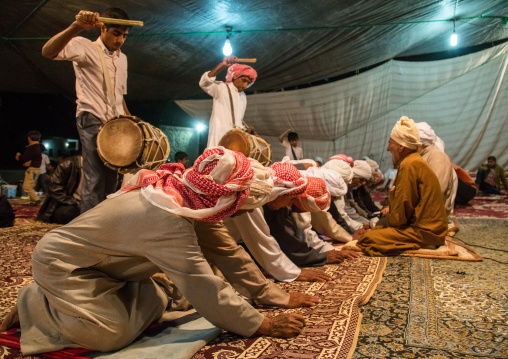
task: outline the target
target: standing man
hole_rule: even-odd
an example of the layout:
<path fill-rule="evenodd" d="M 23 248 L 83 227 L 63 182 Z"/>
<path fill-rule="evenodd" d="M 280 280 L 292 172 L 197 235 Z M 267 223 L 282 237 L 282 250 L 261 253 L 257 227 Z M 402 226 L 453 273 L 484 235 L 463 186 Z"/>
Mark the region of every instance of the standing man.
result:
<path fill-rule="evenodd" d="M 200 87 L 213 98 L 213 105 L 212 112 L 209 124 L 209 131 L 207 147 L 216 147 L 225 133 L 234 128 L 243 128 L 243 119 L 247 102 L 244 90 L 252 85 L 255 81 L 257 77 L 257 73 L 252 67 L 241 64 L 236 64 L 237 57 L 234 56 L 225 57 L 214 69 L 203 74 L 199 83 Z M 226 82 L 216 81 L 216 76 L 227 67 Z"/>
<path fill-rule="evenodd" d="M 68 28 L 51 38 L 44 46 L 42 50 L 43 56 L 51 59 L 72 61 L 76 77 L 77 113 L 77 127 L 81 140 L 83 160 L 83 179 L 81 213 L 85 212 L 95 206 L 116 190 L 117 178 L 117 173 L 105 166 L 98 155 L 96 141 L 100 126 L 112 117 L 125 114 L 130 115 L 123 98 L 127 91 L 127 57 L 120 50 L 129 32 L 130 27 L 111 24 L 106 25 L 98 21 L 99 13 L 81 10 L 79 13 L 80 19 L 73 22 Z M 102 13 L 103 17 L 129 20 L 128 15 L 120 8 L 108 8 Z M 83 31 L 100 27 L 100 36 L 95 42 L 78 35 Z"/>
<path fill-rule="evenodd" d="M 30 198 L 28 205 L 38 205 L 41 201 L 35 191 L 35 187 L 40 171 L 41 161 L 42 163 L 41 148 L 39 143 L 41 136 L 41 132 L 34 130 L 32 130 L 27 133 L 28 145 L 22 155 L 19 151 L 16 154 L 15 159 L 23 164 L 26 168 L 23 184 L 23 188 Z"/>

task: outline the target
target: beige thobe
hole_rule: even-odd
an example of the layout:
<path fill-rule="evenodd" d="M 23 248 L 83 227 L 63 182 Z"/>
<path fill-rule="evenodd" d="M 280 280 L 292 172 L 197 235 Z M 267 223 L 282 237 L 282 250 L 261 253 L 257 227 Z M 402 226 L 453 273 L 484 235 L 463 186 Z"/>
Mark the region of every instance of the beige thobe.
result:
<path fill-rule="evenodd" d="M 448 216 L 452 215 L 454 204 L 453 202 L 456 189 L 454 185 L 454 176 L 453 178 L 454 171 L 452 163 L 448 156 L 443 152 L 438 150 L 432 145 L 427 147 L 421 152 L 421 156 L 429 165 L 436 175 L 438 179 L 446 210 Z"/>
<path fill-rule="evenodd" d="M 62 349 L 66 347 L 81 347 L 102 351 L 117 350 L 129 344 L 152 322 L 162 316 L 167 304 L 167 296 L 149 277 L 161 270 L 168 276 L 199 313 L 213 324 L 241 335 L 250 336 L 258 329 L 265 317 L 234 292 L 231 286 L 213 274 L 198 245 L 192 221 L 172 214 L 150 204 L 141 194 L 141 190 L 136 190 L 105 201 L 77 218 L 67 225 L 47 233 L 38 243 L 33 254 L 33 275 L 35 282 L 21 289 L 19 293 L 18 304 L 21 328 L 21 351 L 26 355 Z"/>

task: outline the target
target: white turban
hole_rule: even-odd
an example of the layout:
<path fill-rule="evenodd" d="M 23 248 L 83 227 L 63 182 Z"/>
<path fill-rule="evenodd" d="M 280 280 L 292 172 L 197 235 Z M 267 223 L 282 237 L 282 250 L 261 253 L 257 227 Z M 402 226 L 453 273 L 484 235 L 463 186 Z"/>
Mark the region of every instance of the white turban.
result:
<path fill-rule="evenodd" d="M 354 177 L 362 178 L 368 180 L 372 178 L 372 171 L 371 167 L 366 161 L 360 160 L 355 160 L 354 163 L 353 171 Z"/>
<path fill-rule="evenodd" d="M 371 159 L 367 156 L 364 156 L 363 159 L 364 160 L 369 164 L 373 172 L 377 171 L 379 170 L 379 166 L 376 161 L 375 161 Z"/>
<path fill-rule="evenodd" d="M 418 122 L 420 123 L 416 123 L 416 125 L 420 132 L 420 141 L 423 147 L 424 146 L 429 146 L 434 144 L 436 140 L 437 136 L 432 128 L 428 123 L 424 122 Z"/>
<path fill-rule="evenodd" d="M 416 150 L 421 145 L 420 140 L 420 135 L 419 130 L 416 126 L 413 120 L 403 115 L 396 124 L 392 130 L 390 137 L 396 142 L 400 145 L 406 147 L 410 149 Z"/>
<path fill-rule="evenodd" d="M 340 197 L 344 196 L 348 192 L 348 188 L 342 176 L 335 171 L 327 168 L 321 167 L 311 167 L 304 171 L 299 171 L 306 177 L 315 177 L 323 179 L 331 196 L 334 197 Z"/>
<path fill-rule="evenodd" d="M 340 174 L 346 184 L 350 184 L 353 178 L 353 170 L 350 165 L 346 162 L 342 160 L 338 160 L 334 159 L 330 160 L 323 165 L 323 168 L 326 168 L 334 171 Z"/>
<path fill-rule="evenodd" d="M 250 187 L 250 193 L 248 198 L 245 204 L 240 209 L 251 209 L 263 206 L 267 202 L 271 195 L 274 184 L 273 180 L 271 176 L 273 172 L 270 168 L 264 166 L 260 163 L 254 159 L 248 158 L 252 169 L 254 170 L 254 175 Z"/>

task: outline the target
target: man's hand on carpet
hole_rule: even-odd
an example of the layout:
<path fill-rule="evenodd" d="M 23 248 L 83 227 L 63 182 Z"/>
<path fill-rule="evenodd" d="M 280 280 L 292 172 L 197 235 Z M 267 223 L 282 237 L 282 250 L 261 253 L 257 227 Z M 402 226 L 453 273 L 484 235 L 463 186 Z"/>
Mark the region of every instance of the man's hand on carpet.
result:
<path fill-rule="evenodd" d="M 300 275 L 296 278 L 296 281 L 323 282 L 329 281 L 333 278 L 332 277 L 323 271 L 315 268 L 302 268 L 301 271 Z"/>
<path fill-rule="evenodd" d="M 353 259 L 361 257 L 363 255 L 362 252 L 360 252 L 352 250 L 347 250 L 345 249 L 340 251 L 340 252 L 344 257 L 346 259 Z"/>
<path fill-rule="evenodd" d="M 19 315 L 17 307 L 17 305 L 15 305 L 7 315 L 4 319 L 0 325 L 0 332 L 4 332 L 13 327 L 18 327 L 20 323 L 19 320 Z"/>
<path fill-rule="evenodd" d="M 263 322 L 259 328 L 258 327 L 257 333 L 264 335 L 281 338 L 288 338 L 293 337 L 301 333 L 302 330 L 305 325 L 305 320 L 303 316 L 299 314 L 293 313 L 285 313 L 269 318 L 265 317 Z"/>
<path fill-rule="evenodd" d="M 345 258 L 341 253 L 341 251 L 333 250 L 326 252 L 327 257 L 326 264 L 338 264 L 343 262 Z"/>
<path fill-rule="evenodd" d="M 297 292 L 289 292 L 290 297 L 287 305 L 286 308 L 287 308 L 310 307 L 320 303 L 321 299 L 317 297 L 305 293 Z"/>

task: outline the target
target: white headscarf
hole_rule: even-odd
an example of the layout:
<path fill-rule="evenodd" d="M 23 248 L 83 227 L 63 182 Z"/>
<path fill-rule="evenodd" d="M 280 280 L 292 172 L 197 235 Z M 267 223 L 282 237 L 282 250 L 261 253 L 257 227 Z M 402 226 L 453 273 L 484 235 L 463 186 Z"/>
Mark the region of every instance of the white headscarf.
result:
<path fill-rule="evenodd" d="M 428 123 L 424 122 L 418 122 L 420 123 L 416 123 L 416 125 L 420 132 L 420 141 L 423 147 L 424 146 L 429 146 L 435 144 L 437 137 L 434 131 L 430 125 Z"/>
<path fill-rule="evenodd" d="M 355 160 L 354 163 L 353 171 L 354 177 L 362 178 L 368 180 L 372 178 L 372 171 L 371 167 L 366 161 L 362 160 Z"/>
<path fill-rule="evenodd" d="M 326 168 L 334 171 L 341 175 L 346 184 L 350 184 L 353 178 L 353 170 L 350 165 L 346 162 L 342 160 L 338 160 L 334 159 L 330 160 L 323 165 L 323 168 Z"/>
<path fill-rule="evenodd" d="M 407 116 L 402 116 L 396 124 L 392 130 L 390 138 L 397 142 L 399 145 L 415 150 L 421 145 L 420 140 L 420 133 L 413 120 L 408 118 Z"/>
<path fill-rule="evenodd" d="M 436 140 L 434 144 L 435 148 L 440 151 L 444 153 L 445 151 L 445 144 L 443 140 L 440 137 L 436 136 Z"/>

